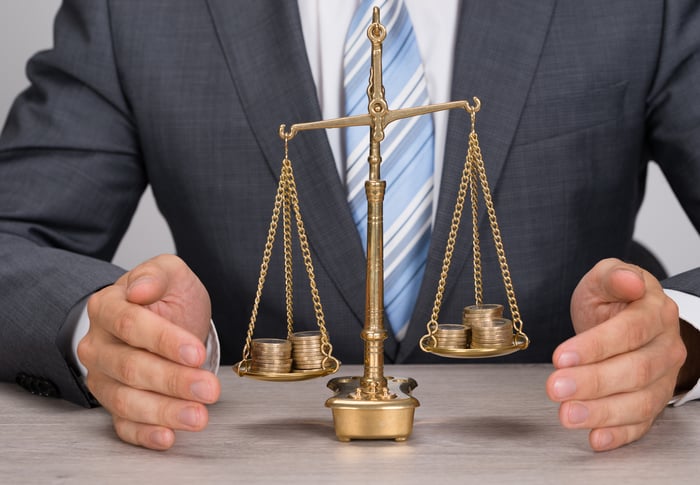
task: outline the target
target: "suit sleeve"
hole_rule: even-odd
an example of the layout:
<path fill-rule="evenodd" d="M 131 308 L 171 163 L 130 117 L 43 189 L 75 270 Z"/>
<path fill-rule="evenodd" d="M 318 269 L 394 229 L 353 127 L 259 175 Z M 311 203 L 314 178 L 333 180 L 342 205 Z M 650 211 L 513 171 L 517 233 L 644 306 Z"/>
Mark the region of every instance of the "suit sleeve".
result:
<path fill-rule="evenodd" d="M 700 4 L 695 1 L 674 1 L 667 1 L 664 13 L 664 28 L 659 48 L 659 57 L 656 74 L 647 99 L 647 131 L 651 156 L 657 162 L 696 230 L 700 231 L 700 82 Z M 700 296 L 700 269 L 695 269 L 678 277 L 672 278 L 663 283 L 665 287 Z"/>
<path fill-rule="evenodd" d="M 659 48 L 659 57 L 656 74 L 647 99 L 647 131 L 652 158 L 656 160 L 696 230 L 700 230 L 700 82 L 700 4 L 695 1 L 673 1 L 666 1 L 664 13 L 664 29 Z M 663 287 L 700 298 L 700 267 L 674 276 L 662 282 Z M 680 306 L 681 315 L 696 328 L 700 328 L 700 316 L 697 304 Z M 700 380 L 697 385 L 679 403 L 700 397 Z M 700 355 L 700 348 L 689 348 L 687 352 Z"/>
<path fill-rule="evenodd" d="M 61 327 L 75 305 L 96 290 L 110 284 L 122 274 L 123 270 L 108 263 L 127 227 L 146 184 L 146 180 L 128 101 L 121 91 L 111 43 L 108 5 L 102 0 L 71 0 L 64 3 L 56 17 L 53 49 L 36 55 L 28 63 L 27 72 L 31 85 L 14 103 L 0 139 L 0 321 L 0 380 L 14 381 L 41 394 L 57 395 L 83 405 L 90 405 L 89 395 L 63 354 L 69 347 L 58 342 Z"/>

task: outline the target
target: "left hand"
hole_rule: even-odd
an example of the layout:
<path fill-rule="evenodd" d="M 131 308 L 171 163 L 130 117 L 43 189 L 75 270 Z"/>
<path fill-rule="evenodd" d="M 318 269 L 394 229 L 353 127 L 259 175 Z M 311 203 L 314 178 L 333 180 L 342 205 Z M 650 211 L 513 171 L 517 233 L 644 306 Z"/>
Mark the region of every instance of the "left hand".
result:
<path fill-rule="evenodd" d="M 546 382 L 547 395 L 555 402 L 560 402 L 559 419 L 566 428 L 590 428 L 589 445 L 596 451 L 610 450 L 637 440 L 649 430 L 655 418 L 667 405 L 673 394 L 679 370 L 686 357 L 686 349 L 680 336 L 678 309 L 674 302 L 665 295 L 659 282 L 649 273 L 636 266 L 614 259 L 607 259 L 600 262 L 582 278 L 572 296 L 571 313 L 573 324 L 577 335 L 559 345 L 552 356 L 555 370 Z"/>
<path fill-rule="evenodd" d="M 153 449 L 164 450 L 173 447 L 176 430 L 199 431 L 208 424 L 207 404 L 215 403 L 220 393 L 220 382 L 213 373 L 200 368 L 206 357 L 205 343 L 210 329 L 211 307 L 209 296 L 201 281 L 181 259 L 173 255 L 161 255 L 137 266 L 111 285 L 93 294 L 88 300 L 89 330 L 78 346 L 78 356 L 87 369 L 86 384 L 95 397 L 113 417 L 113 425 L 118 436 L 126 442 Z"/>

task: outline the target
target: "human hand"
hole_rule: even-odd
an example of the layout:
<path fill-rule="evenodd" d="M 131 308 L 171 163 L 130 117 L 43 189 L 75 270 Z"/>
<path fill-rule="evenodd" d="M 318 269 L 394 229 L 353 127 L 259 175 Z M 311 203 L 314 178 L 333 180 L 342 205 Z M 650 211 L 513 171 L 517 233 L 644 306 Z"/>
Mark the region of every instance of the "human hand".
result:
<path fill-rule="evenodd" d="M 88 300 L 89 330 L 78 346 L 78 356 L 88 370 L 86 381 L 88 387 L 95 397 L 112 415 L 115 432 L 124 441 L 149 448 L 163 450 L 171 447 L 175 439 L 174 430 L 198 431 L 204 428 L 209 420 L 205 405 L 214 402 L 219 398 L 220 384 L 214 373 L 199 369 L 206 357 L 205 341 L 209 330 L 211 310 L 208 294 L 200 281 L 180 258 L 170 255 L 163 255 L 145 262 L 124 275 L 113 285 L 93 294 Z"/>
<path fill-rule="evenodd" d="M 686 349 L 680 336 L 678 310 L 674 302 L 665 295 L 658 281 L 649 273 L 640 268 L 615 259 L 607 259 L 600 262 L 582 278 L 572 296 L 571 313 L 573 324 L 577 335 L 559 345 L 552 356 L 555 369 L 546 384 L 547 394 L 553 401 L 560 402 L 559 418 L 564 427 L 592 429 L 589 435 L 590 446 L 597 451 L 610 450 L 639 439 L 649 430 L 655 418 L 667 405 L 673 394 L 678 372 L 686 357 Z"/>

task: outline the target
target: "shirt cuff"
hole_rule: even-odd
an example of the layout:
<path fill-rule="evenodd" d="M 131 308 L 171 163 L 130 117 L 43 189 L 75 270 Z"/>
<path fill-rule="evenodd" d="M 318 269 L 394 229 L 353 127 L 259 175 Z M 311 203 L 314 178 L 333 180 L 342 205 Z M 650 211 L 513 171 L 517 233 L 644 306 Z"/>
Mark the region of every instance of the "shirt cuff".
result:
<path fill-rule="evenodd" d="M 678 306 L 680 318 L 692 325 L 700 332 L 700 297 L 687 293 L 675 290 L 664 289 L 665 294 L 674 301 Z M 675 396 L 671 403 L 675 406 L 679 406 L 691 400 L 700 399 L 700 378 L 693 388 L 684 394 Z M 688 349 L 689 352 L 700 352 L 700 349 Z"/>
<path fill-rule="evenodd" d="M 71 352 L 68 357 L 83 377 L 87 375 L 87 369 L 80 361 L 77 355 L 77 348 L 80 341 L 87 333 L 89 329 L 89 319 L 87 311 L 87 299 L 85 299 L 77 322 L 66 322 L 65 324 L 70 326 L 67 328 L 75 327 L 71 339 Z M 204 363 L 201 368 L 217 374 L 219 370 L 220 352 L 220 344 L 215 326 L 212 319 L 210 322 L 210 327 L 206 342 L 206 349 L 207 355 Z"/>
<path fill-rule="evenodd" d="M 206 343 L 207 357 L 204 364 L 200 367 L 203 369 L 208 370 L 217 375 L 220 367 L 220 344 L 217 332 L 213 320 L 210 320 L 210 328 Z"/>

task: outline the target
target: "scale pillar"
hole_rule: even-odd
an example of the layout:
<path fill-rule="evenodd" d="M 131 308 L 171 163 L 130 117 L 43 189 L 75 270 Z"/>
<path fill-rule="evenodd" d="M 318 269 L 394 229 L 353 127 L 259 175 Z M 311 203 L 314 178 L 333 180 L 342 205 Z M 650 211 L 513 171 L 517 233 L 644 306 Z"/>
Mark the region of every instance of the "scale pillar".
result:
<path fill-rule="evenodd" d="M 383 366 L 384 341 L 387 337 L 384 322 L 383 219 L 383 202 L 387 183 L 380 179 L 381 154 L 380 149 L 389 112 L 382 84 L 382 43 L 387 33 L 379 18 L 379 9 L 375 7 L 373 13 L 373 20 L 366 33 L 372 44 L 372 63 L 368 90 L 369 140 L 369 178 L 365 183 L 367 202 L 367 257 L 365 323 L 361 336 L 365 343 L 364 362 L 364 377 L 335 378 L 327 384 L 337 395 L 327 400 L 326 405 L 332 409 L 336 434 L 339 440 L 346 441 L 353 439 L 394 439 L 398 441 L 406 440 L 412 431 L 415 408 L 420 404 L 410 393 L 417 383 L 412 378 L 385 378 Z"/>
<path fill-rule="evenodd" d="M 386 380 L 383 374 L 383 361 L 384 347 L 383 342 L 387 337 L 387 333 L 384 327 L 383 318 L 384 309 L 383 296 L 383 202 L 386 186 L 386 181 L 367 180 L 365 186 L 368 208 L 366 295 L 365 326 L 361 336 L 365 343 L 364 362 L 364 376 L 361 381 L 362 391 L 367 395 L 375 394 L 386 387 Z"/>

